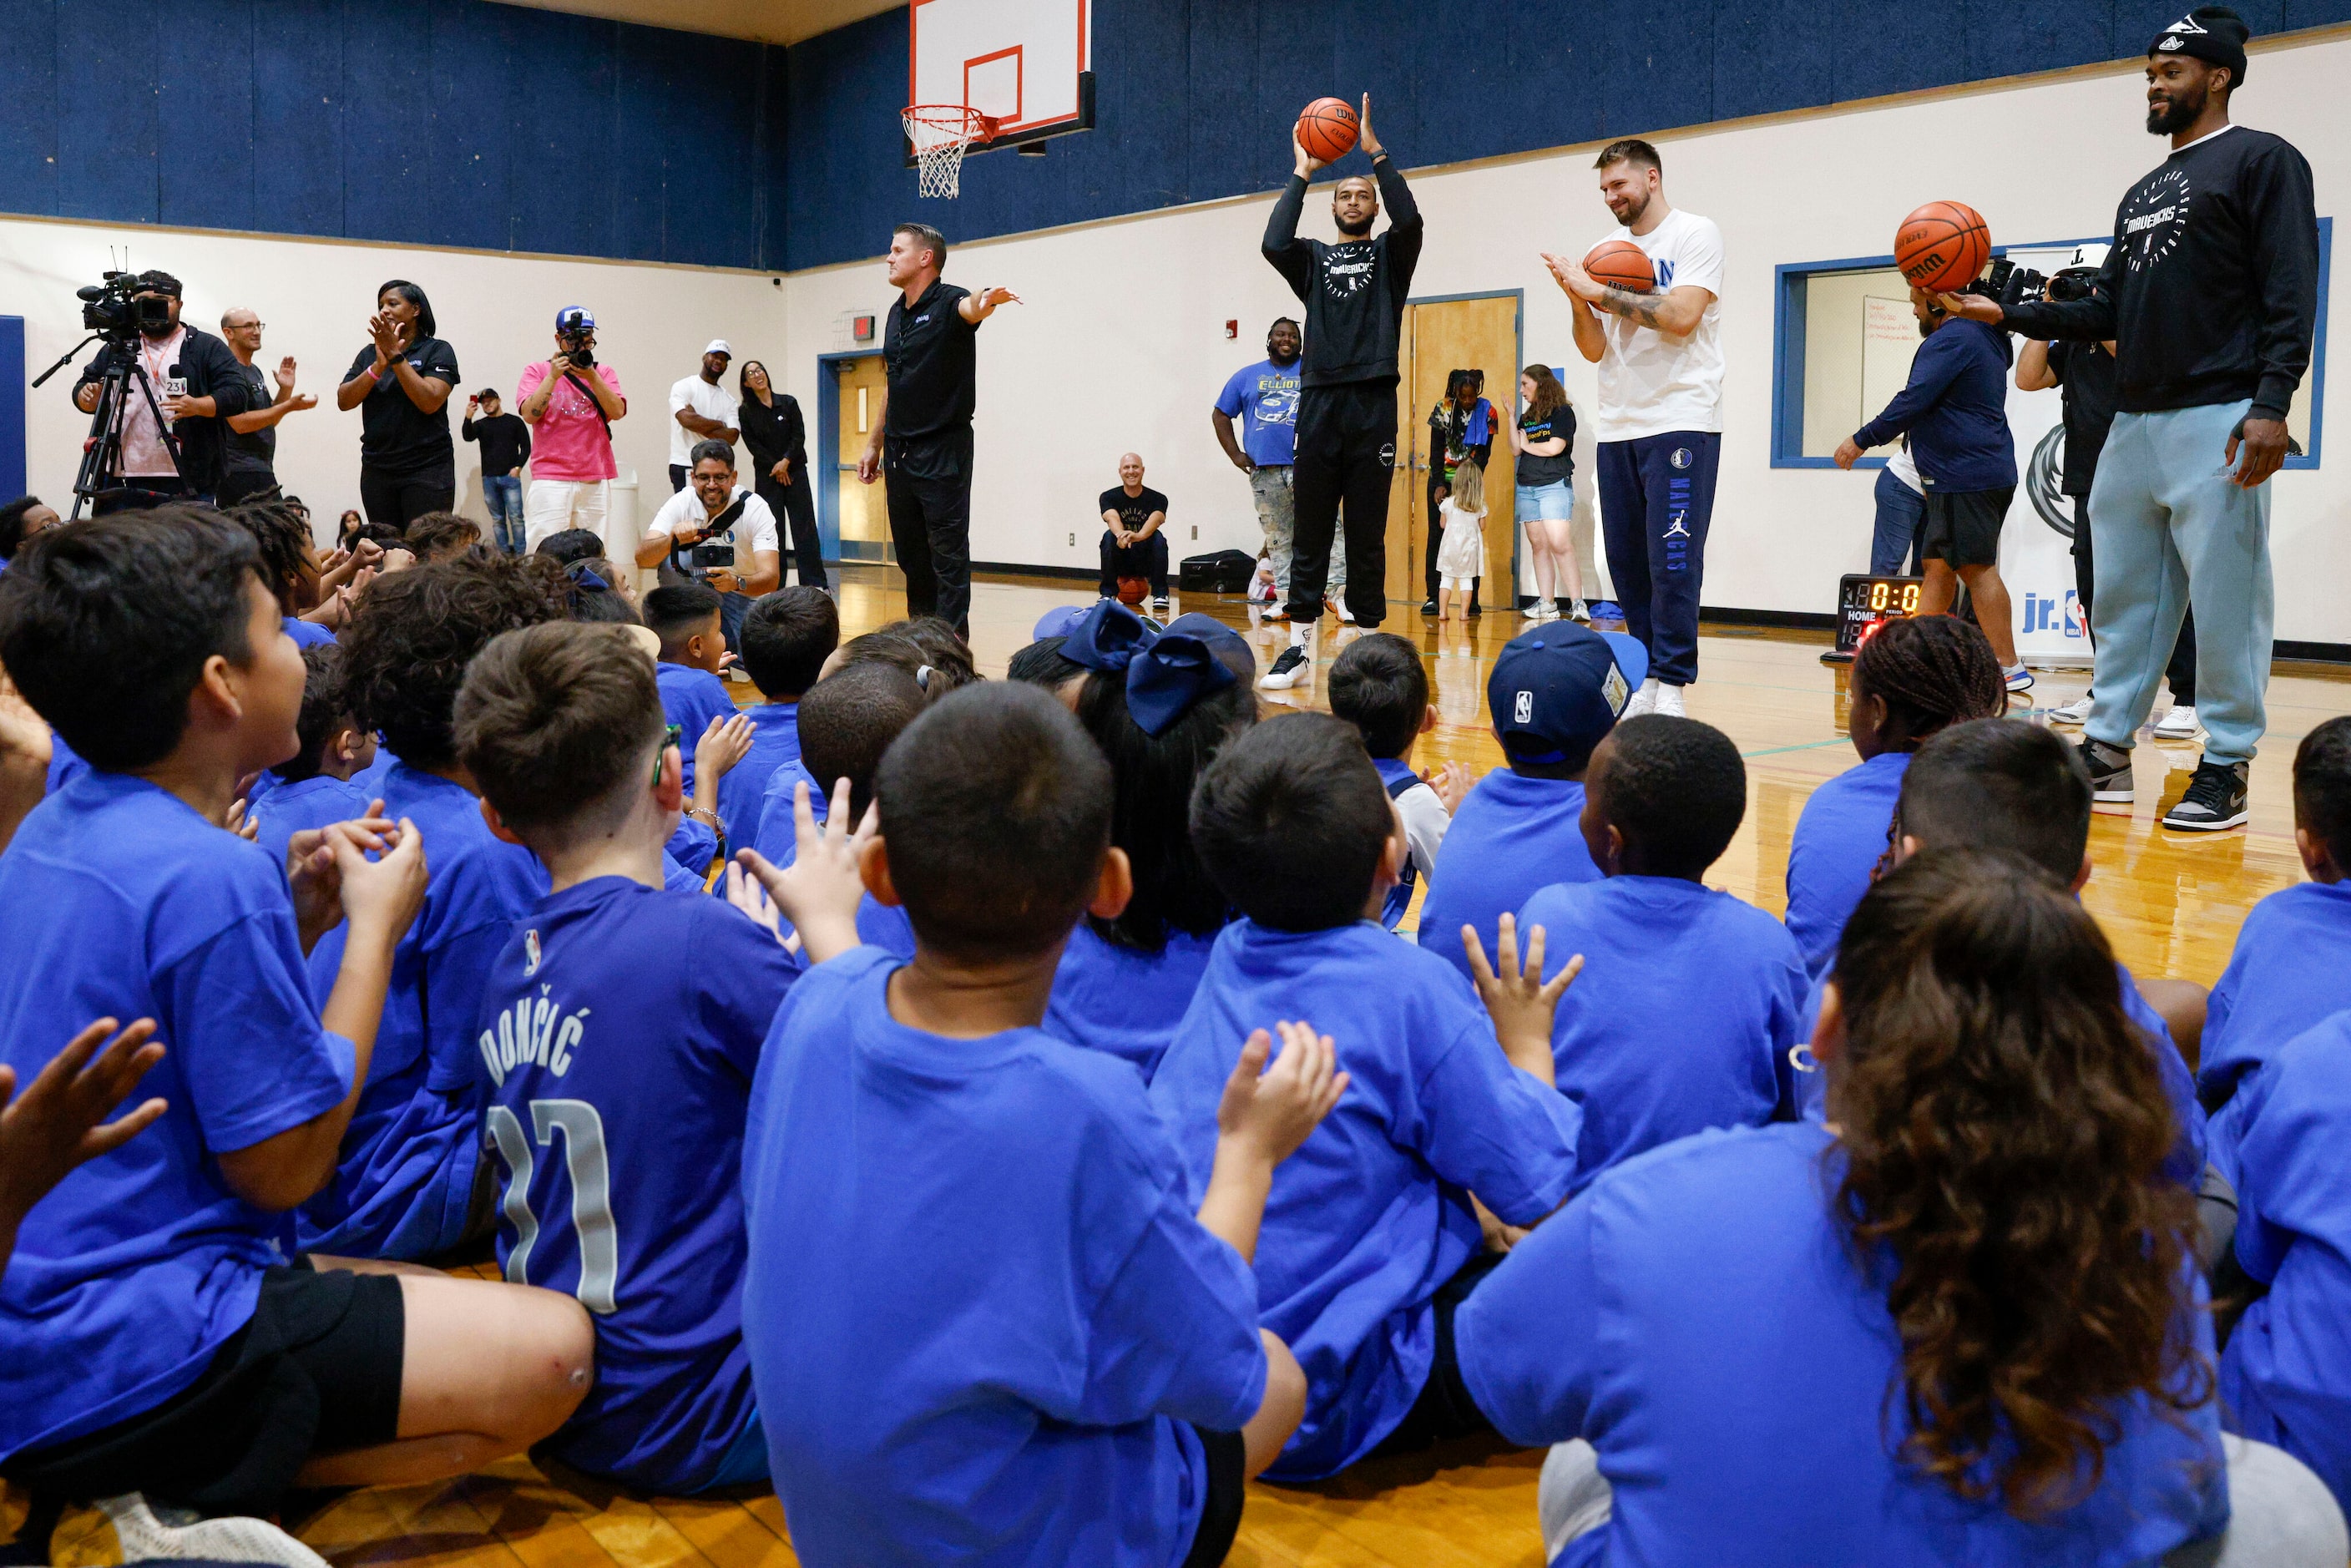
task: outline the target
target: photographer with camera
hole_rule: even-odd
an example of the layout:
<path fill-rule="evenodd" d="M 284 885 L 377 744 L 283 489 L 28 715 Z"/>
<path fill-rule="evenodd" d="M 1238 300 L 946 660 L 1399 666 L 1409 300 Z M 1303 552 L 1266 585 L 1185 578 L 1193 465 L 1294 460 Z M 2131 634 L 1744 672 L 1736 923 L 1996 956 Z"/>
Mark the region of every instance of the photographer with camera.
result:
<path fill-rule="evenodd" d="M 2014 384 L 2023 392 L 2062 388 L 2064 439 L 2060 493 L 2074 498 L 2074 522 L 2071 550 L 2076 576 L 2077 596 L 2085 623 L 2092 613 L 2095 587 L 2093 541 L 2088 502 L 2099 457 L 2116 413 L 2116 363 L 2109 341 L 2026 340 L 2018 355 Z M 2199 731 L 2194 693 L 2195 658 L 2192 611 L 2184 622 L 2166 672 L 2174 705 L 2154 728 L 2158 738 L 2189 740 Z M 2088 298 L 2109 247 L 2095 242 L 2077 247 L 2070 264 L 2046 280 L 2049 298 Z M 2075 702 L 2048 710 L 2051 723 L 2073 727 L 2085 723 L 2095 705 L 2095 688 Z"/>
<path fill-rule="evenodd" d="M 478 444 L 481 455 L 484 497 L 500 547 L 509 553 L 523 553 L 526 538 L 521 472 L 532 451 L 528 426 L 518 416 L 503 412 L 500 394 L 494 387 L 485 387 L 468 398 L 459 434 L 464 441 Z"/>
<path fill-rule="evenodd" d="M 750 488 L 737 484 L 732 446 L 714 438 L 701 442 L 692 449 L 687 487 L 670 497 L 656 514 L 632 556 L 639 569 L 656 568 L 663 587 L 701 582 L 721 594 L 721 625 L 728 648 L 739 652 L 739 629 L 753 599 L 778 588 L 781 579 L 780 549 L 776 517 L 768 503 Z"/>
<path fill-rule="evenodd" d="M 87 414 L 99 412 L 101 383 L 112 371 L 132 371 L 121 402 L 120 453 L 99 477 L 118 490 L 151 497 L 185 497 L 210 504 L 218 489 L 222 469 L 222 423 L 215 398 L 240 386 L 236 360 L 225 341 L 181 322 L 183 287 L 176 277 L 157 269 L 140 274 L 130 300 L 136 308 L 136 331 L 110 335 L 109 340 L 80 371 L 73 394 L 75 405 Z M 118 494 L 98 501 L 93 511 L 102 514 L 128 505 L 153 504 Z M 137 382 L 141 374 L 152 388 L 153 405 Z"/>
<path fill-rule="evenodd" d="M 2170 137 L 2171 155 L 2123 197 L 2096 288 L 2088 299 L 2007 304 L 1980 295 L 1944 296 L 1947 308 L 2034 338 L 2116 343 L 2117 408 L 2089 502 L 2100 579 L 2094 620 L 2096 698 L 2081 747 L 2100 804 L 2134 800 L 2130 751 L 2190 601 L 2199 622 L 2198 715 L 2208 734 L 2202 758 L 2184 796 L 2162 821 L 2174 831 L 2217 831 L 2246 821 L 2249 767 L 2265 727 L 2264 694 L 2273 646 L 2273 586 L 2268 550 L 2270 480 L 2289 453 L 2285 417 L 2311 358 L 2316 311 L 2318 237 L 2310 164 L 2279 136 L 2230 124 L 2229 100 L 2245 77 L 2247 25 L 2226 7 L 2203 6 L 2161 31 L 2147 47 L 2148 131 Z"/>
<path fill-rule="evenodd" d="M 377 290 L 377 311 L 367 322 L 371 342 L 356 357 L 337 393 L 339 409 L 362 411 L 360 501 L 371 522 L 404 529 L 416 517 L 452 507 L 455 493 L 455 455 L 445 404 L 461 376 L 454 348 L 437 338 L 435 318 L 424 292 L 412 282 L 394 278 Z"/>
<path fill-rule="evenodd" d="M 549 535 L 573 528 L 585 528 L 606 539 L 609 559 L 627 559 L 635 540 L 612 541 L 608 533 L 610 483 L 618 474 L 611 441 L 611 423 L 625 416 L 628 405 L 616 372 L 595 357 L 596 321 L 585 308 L 571 305 L 556 313 L 554 356 L 526 367 L 517 387 L 518 413 L 532 429 L 531 477 L 525 499 L 526 549 L 533 549 Z"/>
<path fill-rule="evenodd" d="M 238 365 L 235 386 L 223 389 L 214 401 L 226 429 L 217 504 L 224 509 L 251 501 L 277 499 L 281 492 L 273 468 L 277 425 L 286 415 L 315 407 L 316 396 L 294 392 L 298 364 L 291 356 L 283 357 L 274 375 L 276 392 L 255 361 L 261 347 L 264 326 L 254 310 L 240 307 L 225 311 L 221 319 L 222 333 Z"/>

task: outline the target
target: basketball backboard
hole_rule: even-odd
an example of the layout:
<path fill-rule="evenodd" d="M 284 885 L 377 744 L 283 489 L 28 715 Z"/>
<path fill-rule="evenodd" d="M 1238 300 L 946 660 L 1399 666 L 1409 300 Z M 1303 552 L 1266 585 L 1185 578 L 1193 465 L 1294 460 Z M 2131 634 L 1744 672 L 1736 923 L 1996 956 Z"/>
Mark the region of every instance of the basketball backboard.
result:
<path fill-rule="evenodd" d="M 1094 126 L 1089 0 L 914 0 L 909 6 L 911 37 L 908 105 L 963 106 L 988 116 L 998 123 L 993 138 L 974 143 L 969 151 L 1027 144 Z"/>

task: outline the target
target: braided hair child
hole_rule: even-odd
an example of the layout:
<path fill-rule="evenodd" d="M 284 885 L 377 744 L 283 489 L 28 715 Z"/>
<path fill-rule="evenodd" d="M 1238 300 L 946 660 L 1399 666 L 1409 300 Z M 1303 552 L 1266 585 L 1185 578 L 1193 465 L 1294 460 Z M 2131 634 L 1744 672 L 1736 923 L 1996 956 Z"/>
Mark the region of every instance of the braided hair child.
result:
<path fill-rule="evenodd" d="M 1787 923 L 1815 983 L 1829 967 L 1843 929 L 1887 847 L 1888 828 L 1909 757 L 1926 739 L 1953 724 L 2004 714 L 2007 697 L 1998 661 L 1980 630 L 1951 616 L 1936 614 L 1886 622 L 1863 644 L 1851 668 L 1849 736 L 1861 764 L 1818 787 L 1807 801 L 1792 841 L 1786 875 Z"/>

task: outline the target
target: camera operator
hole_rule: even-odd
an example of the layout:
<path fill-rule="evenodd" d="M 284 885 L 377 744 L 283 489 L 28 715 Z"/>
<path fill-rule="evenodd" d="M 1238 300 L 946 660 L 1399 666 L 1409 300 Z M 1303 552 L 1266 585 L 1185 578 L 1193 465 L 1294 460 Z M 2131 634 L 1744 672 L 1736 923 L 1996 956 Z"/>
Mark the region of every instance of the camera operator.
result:
<path fill-rule="evenodd" d="M 2178 588 L 2183 575 L 2199 623 L 2198 710 L 2208 741 L 2184 798 L 2162 821 L 2171 830 L 2217 831 L 2246 821 L 2249 767 L 2265 727 L 2264 692 L 2273 644 L 2273 588 L 2267 547 L 2271 478 L 2287 456 L 2286 413 L 2310 361 L 2316 307 L 2318 242 L 2310 164 L 2275 135 L 2230 124 L 2228 101 L 2245 77 L 2247 26 L 2231 10 L 2206 5 L 2158 33 L 2147 49 L 2148 131 L 2170 137 L 2172 154 L 2123 198 L 2097 288 L 2088 299 L 2009 305 L 1978 295 L 1944 297 L 1949 309 L 2036 338 L 2116 343 L 2117 409 L 2089 502 L 2100 578 L 2095 617 L 2095 701 L 2081 747 L 2100 803 L 2133 800 L 2130 751 L 2188 607 Z"/>
<path fill-rule="evenodd" d="M 2088 502 L 2098 460 L 2116 413 L 2116 363 L 2111 342 L 2027 340 L 2019 352 L 2014 382 L 2021 392 L 2062 388 L 2064 459 L 2060 492 L 2074 498 L 2074 526 L 2072 547 L 2079 603 L 2086 622 L 2095 601 L 2095 564 Z M 2194 708 L 2194 637 L 2192 611 L 2184 622 L 2167 670 L 2174 705 L 2154 730 L 2159 739 L 2193 739 L 2199 727 Z M 2077 247 L 2070 265 L 2052 277 L 2053 288 L 2063 288 L 2057 279 L 2068 279 L 2082 298 L 2095 279 L 2109 246 L 2095 243 Z M 2095 705 L 2095 689 L 2074 702 L 2048 710 L 2051 723 L 2073 727 L 2085 723 Z"/>
<path fill-rule="evenodd" d="M 611 541 L 608 532 L 610 483 L 618 474 L 611 441 L 611 423 L 624 416 L 628 406 L 615 371 L 595 358 L 596 321 L 586 308 L 572 305 L 556 313 L 554 356 L 526 367 L 517 387 L 518 413 L 532 429 L 531 480 L 525 499 L 526 549 L 533 549 L 549 535 L 573 528 L 585 528 L 606 539 L 609 559 L 627 559 L 636 541 Z"/>
<path fill-rule="evenodd" d="M 276 426 L 287 414 L 315 407 L 316 396 L 294 392 L 298 364 L 291 356 L 283 357 L 275 373 L 276 395 L 255 361 L 261 348 L 264 326 L 254 310 L 240 307 L 225 311 L 221 319 L 223 336 L 237 362 L 238 375 L 234 388 L 224 388 L 214 400 L 226 428 L 222 475 L 217 492 L 217 504 L 225 509 L 248 501 L 277 499 L 280 492 L 274 468 Z"/>
<path fill-rule="evenodd" d="M 656 568 L 664 587 L 699 580 L 721 594 L 721 625 L 729 648 L 739 652 L 739 630 L 753 598 L 775 590 L 781 582 L 780 549 L 776 518 L 768 504 L 753 490 L 737 484 L 732 446 L 714 438 L 694 446 L 687 487 L 673 495 L 656 514 L 632 556 L 639 569 Z"/>
<path fill-rule="evenodd" d="M 210 504 L 219 486 L 222 460 L 222 423 L 214 398 L 225 390 L 239 386 L 237 361 L 224 340 L 182 323 L 183 287 L 178 278 L 156 269 L 141 274 L 138 298 L 163 300 L 166 318 L 142 325 L 139 340 L 126 350 L 107 343 L 81 371 L 73 394 L 76 406 L 87 414 L 97 412 L 101 380 L 122 354 L 133 355 L 149 380 L 165 422 L 162 427 L 135 380 L 125 389 L 120 459 L 106 479 L 120 482 L 122 488 L 156 497 L 186 497 Z M 167 429 L 180 445 L 177 463 L 162 439 Z M 102 501 L 96 511 L 116 509 Z"/>
<path fill-rule="evenodd" d="M 360 350 L 337 394 L 340 410 L 362 410 L 360 500 L 371 522 L 403 528 L 417 517 L 451 508 L 455 494 L 455 453 L 445 405 L 461 375 L 454 348 L 437 338 L 435 318 L 424 292 L 413 283 L 394 278 L 377 290 L 377 311 L 368 321 L 370 346 Z"/>

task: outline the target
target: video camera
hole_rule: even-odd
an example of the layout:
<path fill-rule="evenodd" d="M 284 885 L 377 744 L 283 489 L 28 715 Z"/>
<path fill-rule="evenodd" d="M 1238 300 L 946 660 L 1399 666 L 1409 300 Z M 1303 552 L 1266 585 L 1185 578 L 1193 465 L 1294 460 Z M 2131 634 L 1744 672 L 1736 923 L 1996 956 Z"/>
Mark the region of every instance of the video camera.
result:
<path fill-rule="evenodd" d="M 2050 276 L 2018 265 L 2005 256 L 1994 260 L 1984 277 L 1968 285 L 1961 292 L 1983 296 L 2008 307 L 2044 300 L 2060 303 L 2086 299 L 2093 295 L 2099 272 L 2095 267 L 2068 267 Z"/>
<path fill-rule="evenodd" d="M 110 343 L 124 346 L 139 337 L 147 327 L 166 325 L 170 318 L 170 300 L 153 293 L 140 297 L 149 287 L 139 274 L 108 270 L 99 285 L 81 287 L 76 293 L 82 303 L 82 323 L 85 330 L 103 337 Z"/>

